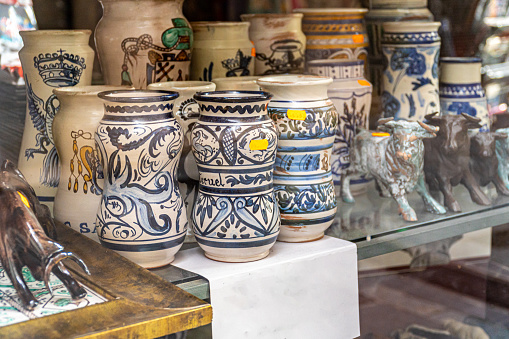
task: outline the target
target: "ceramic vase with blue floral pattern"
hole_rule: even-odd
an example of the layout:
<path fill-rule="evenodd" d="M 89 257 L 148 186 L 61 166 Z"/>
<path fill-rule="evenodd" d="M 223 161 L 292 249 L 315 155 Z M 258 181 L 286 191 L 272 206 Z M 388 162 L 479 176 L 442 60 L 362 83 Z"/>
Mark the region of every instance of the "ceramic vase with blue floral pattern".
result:
<path fill-rule="evenodd" d="M 423 121 L 425 115 L 439 111 L 438 74 L 438 62 L 440 51 L 440 38 L 438 34 L 439 22 L 388 22 L 383 24 L 383 34 L 382 47 L 384 59 L 383 87 L 382 98 L 383 116 L 398 119 L 403 119 Z"/>
<path fill-rule="evenodd" d="M 370 111 L 373 88 L 372 84 L 364 78 L 364 60 L 344 60 L 327 59 L 323 60 L 313 60 L 308 63 L 308 72 L 322 76 L 328 76 L 333 78 L 333 82 L 328 88 L 328 95 L 334 104 L 338 113 L 339 118 L 337 130 L 331 158 L 332 164 L 332 173 L 337 196 L 340 196 L 340 190 L 341 176 L 350 165 L 350 147 L 356 134 L 357 128 L 368 129 Z M 364 193 L 370 180 L 362 176 L 354 176 L 351 181 L 351 191 L 355 194 Z"/>
<path fill-rule="evenodd" d="M 99 238 L 102 244 L 140 265 L 147 268 L 159 267 L 171 262 L 184 241 L 186 235 L 187 221 L 185 208 L 176 177 L 176 172 L 182 149 L 183 139 L 182 128 L 175 119 L 173 112 L 174 101 L 178 96 L 177 92 L 137 90 L 135 91 L 109 91 L 99 93 L 99 97 L 104 100 L 105 112 L 97 130 L 95 138 L 100 159 L 103 167 L 104 183 L 102 200 L 98 209 L 96 225 Z"/>
<path fill-rule="evenodd" d="M 457 114 L 466 113 L 470 115 L 481 119 L 480 123 L 483 127 L 479 131 L 489 131 L 490 127 L 490 122 L 487 101 L 484 89 L 481 84 L 481 59 L 474 57 L 444 57 L 440 59 L 440 84 L 439 86 L 441 114 Z"/>
<path fill-rule="evenodd" d="M 191 221 L 197 242 L 210 259 L 227 262 L 243 262 L 261 259 L 268 255 L 278 236 L 280 227 L 280 215 L 273 188 L 273 173 L 278 138 L 275 125 L 266 113 L 271 94 L 265 92 L 255 91 L 216 91 L 197 93 L 194 97 L 200 108 L 200 117 L 192 131 L 192 147 L 200 175 L 199 191 L 193 208 Z"/>
<path fill-rule="evenodd" d="M 269 105 L 269 116 L 275 121 L 278 128 L 279 139 L 274 174 L 274 184 L 281 214 L 281 233 L 278 240 L 289 242 L 300 242 L 316 240 L 322 238 L 325 230 L 333 223 L 337 207 L 331 169 L 331 156 L 338 123 L 338 115 L 332 101 L 328 98 L 327 88 L 332 82 L 332 78 L 307 75 L 285 75 L 259 78 L 258 84 L 265 90 L 275 95 Z"/>

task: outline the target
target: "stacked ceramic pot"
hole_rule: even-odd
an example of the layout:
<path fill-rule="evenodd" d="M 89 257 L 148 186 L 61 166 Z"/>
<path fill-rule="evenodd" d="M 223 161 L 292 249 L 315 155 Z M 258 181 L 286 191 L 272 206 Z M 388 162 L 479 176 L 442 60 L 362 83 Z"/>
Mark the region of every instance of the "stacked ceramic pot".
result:
<path fill-rule="evenodd" d="M 255 48 L 249 37 L 248 31 L 249 27 L 249 22 L 192 22 L 193 27 L 195 42 L 191 67 L 191 79 L 195 80 L 210 81 L 216 78 L 223 77 L 251 76 L 255 74 L 254 69 Z"/>
<path fill-rule="evenodd" d="M 106 85 L 126 85 L 138 88 L 146 88 L 148 84 L 155 82 L 189 80 L 191 51 L 193 42 L 193 32 L 182 12 L 182 7 L 184 0 L 170 0 L 166 1 L 152 0 L 128 0 L 124 1 L 110 0 L 100 0 L 103 7 L 103 16 L 95 29 L 95 40 L 99 58 Z"/>
<path fill-rule="evenodd" d="M 215 260 L 230 262 L 243 262 L 261 259 L 268 255 L 278 236 L 280 227 L 280 215 L 273 188 L 273 173 L 278 138 L 275 126 L 266 113 L 271 94 L 265 92 L 247 91 L 218 91 L 216 92 L 200 92 L 194 96 L 200 107 L 200 117 L 192 131 L 193 151 L 200 175 L 200 183 L 198 195 L 193 208 L 191 220 L 197 242 L 204 251 L 206 256 Z"/>
<path fill-rule="evenodd" d="M 340 196 L 340 190 L 341 176 L 350 165 L 350 147 L 352 144 L 358 128 L 369 129 L 368 125 L 371 105 L 372 86 L 364 77 L 364 61 L 360 60 L 343 60 L 328 59 L 324 60 L 314 60 L 308 63 L 308 69 L 310 73 L 333 78 L 333 82 L 328 88 L 328 95 L 337 109 L 339 118 L 337 131 L 332 154 L 332 173 L 337 196 Z M 351 191 L 356 194 L 364 192 L 369 180 L 364 177 L 357 176 L 351 179 Z"/>
<path fill-rule="evenodd" d="M 96 95 L 102 91 L 126 89 L 125 87 L 101 86 L 77 86 L 54 89 L 53 91 L 60 103 L 60 108 L 53 121 L 53 131 L 55 146 L 57 150 L 61 166 L 60 178 L 55 199 L 53 212 L 55 220 L 59 221 L 91 239 L 98 240 L 95 224 L 97 211 L 101 198 L 103 183 L 103 174 L 96 149 L 94 138 L 95 132 L 104 113 L 103 101 Z"/>
<path fill-rule="evenodd" d="M 54 30 L 20 31 L 25 46 L 19 53 L 23 69 L 27 95 L 27 105 L 23 138 L 18 161 L 18 167 L 34 190 L 40 201 L 53 208 L 53 203 L 59 181 L 60 167 L 57 151 L 54 145 L 53 134 L 53 120 L 60 106 L 59 101 L 53 92 L 54 88 L 91 84 L 94 52 L 88 44 L 91 31 L 85 30 L 70 30 L 64 31 Z"/>
<path fill-rule="evenodd" d="M 438 34 L 439 22 L 389 22 L 383 24 L 384 33 L 383 34 L 382 47 L 385 60 L 384 64 L 383 83 L 384 90 L 382 96 L 383 116 L 388 118 L 416 120 L 423 121 L 425 115 L 439 111 L 438 74 L 438 63 L 440 51 L 440 38 Z"/>
<path fill-rule="evenodd" d="M 100 92 L 99 97 L 104 100 L 104 115 L 100 123 L 95 136 L 99 157 L 103 167 L 104 179 L 103 195 L 97 214 L 97 233 L 102 244 L 144 267 L 149 268 L 162 266 L 171 262 L 184 241 L 186 234 L 187 222 L 185 206 L 177 183 L 176 172 L 182 148 L 183 133 L 182 128 L 173 115 L 174 100 L 179 96 L 177 92 L 132 90 Z"/>
<path fill-rule="evenodd" d="M 281 233 L 278 240 L 290 242 L 301 242 L 319 239 L 324 236 L 324 231 L 331 225 L 335 216 L 337 207 L 331 169 L 331 155 L 338 122 L 338 116 L 334 106 L 327 94 L 327 87 L 333 80 L 327 77 L 298 75 L 285 75 L 274 77 L 261 77 L 257 83 L 266 91 L 272 93 L 274 97 L 269 104 L 269 115 L 277 124 L 279 139 L 274 174 L 275 191 L 281 213 Z"/>
<path fill-rule="evenodd" d="M 480 123 L 483 127 L 479 131 L 489 131 L 490 123 L 486 96 L 483 88 L 481 84 L 481 59 L 473 57 L 444 57 L 440 59 L 440 104 L 442 114 L 457 114 L 466 113 L 470 115 L 481 119 Z"/>
<path fill-rule="evenodd" d="M 433 16 L 427 7 L 427 0 L 371 0 L 369 10 L 365 17 L 366 27 L 369 38 L 369 78 L 373 85 L 372 113 L 370 125 L 374 126 L 376 121 L 380 118 L 381 106 L 381 97 L 383 89 L 382 79 L 383 69 L 383 56 L 381 43 L 383 34 L 383 28 L 382 26 L 384 22 L 412 21 L 421 21 L 428 22 L 433 21 Z"/>
<path fill-rule="evenodd" d="M 260 75 L 279 74 L 294 73 L 299 74 L 304 72 L 306 39 L 301 29 L 302 19 L 303 15 L 300 13 L 292 14 L 245 14 L 241 15 L 241 19 L 250 23 L 249 36 L 256 49 L 255 74 Z"/>

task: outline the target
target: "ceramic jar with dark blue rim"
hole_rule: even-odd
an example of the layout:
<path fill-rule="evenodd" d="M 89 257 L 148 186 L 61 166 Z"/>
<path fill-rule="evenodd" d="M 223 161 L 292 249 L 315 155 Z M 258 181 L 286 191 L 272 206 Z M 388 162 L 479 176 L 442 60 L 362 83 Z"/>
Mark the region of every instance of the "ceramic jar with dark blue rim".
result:
<path fill-rule="evenodd" d="M 228 262 L 243 262 L 261 259 L 268 255 L 278 236 L 280 227 L 280 215 L 273 189 L 273 172 L 278 138 L 275 125 L 267 114 L 267 108 L 272 95 L 266 92 L 254 91 L 218 91 L 197 93 L 194 97 L 200 108 L 200 117 L 192 131 L 192 145 L 200 176 L 199 192 L 193 208 L 191 221 L 197 242 L 210 259 Z"/>
<path fill-rule="evenodd" d="M 173 115 L 174 100 L 179 96 L 176 92 L 139 90 L 133 90 L 100 92 L 98 96 L 103 99 L 105 112 L 97 130 L 95 138 L 104 174 L 103 194 L 96 221 L 97 231 L 102 244 L 144 267 L 151 268 L 162 266 L 171 262 L 184 241 L 186 235 L 187 223 L 186 212 L 176 178 L 176 172 L 183 145 L 183 131 Z"/>
<path fill-rule="evenodd" d="M 261 77 L 257 84 L 274 95 L 269 105 L 269 115 L 277 125 L 279 138 L 274 174 L 274 186 L 281 214 L 281 233 L 278 240 L 290 242 L 300 242 L 316 240 L 322 238 L 325 230 L 333 223 L 337 207 L 331 169 L 331 157 L 338 121 L 338 115 L 332 101 L 328 98 L 327 88 L 332 82 L 331 78 L 319 76 L 301 75 Z"/>
<path fill-rule="evenodd" d="M 457 114 L 466 113 L 470 115 L 481 119 L 481 131 L 489 131 L 490 127 L 490 122 L 486 97 L 485 92 L 481 84 L 481 59 L 476 57 L 444 57 L 440 59 L 440 82 L 439 87 L 441 114 Z"/>

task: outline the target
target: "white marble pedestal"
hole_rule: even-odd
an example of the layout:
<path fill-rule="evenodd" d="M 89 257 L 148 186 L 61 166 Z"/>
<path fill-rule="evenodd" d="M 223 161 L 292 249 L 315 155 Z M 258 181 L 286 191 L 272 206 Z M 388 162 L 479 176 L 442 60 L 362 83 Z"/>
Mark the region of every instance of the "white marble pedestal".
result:
<path fill-rule="evenodd" d="M 191 271 L 203 276 L 209 280 L 211 300 L 213 311 L 212 331 L 214 339 L 264 338 L 289 339 L 319 338 L 324 339 L 352 338 L 360 336 L 356 245 L 349 242 L 327 236 L 320 240 L 306 243 L 287 243 L 277 242 L 268 257 L 262 260 L 248 263 L 224 263 L 211 260 L 205 257 L 201 249 L 195 248 L 179 252 L 172 265 Z"/>

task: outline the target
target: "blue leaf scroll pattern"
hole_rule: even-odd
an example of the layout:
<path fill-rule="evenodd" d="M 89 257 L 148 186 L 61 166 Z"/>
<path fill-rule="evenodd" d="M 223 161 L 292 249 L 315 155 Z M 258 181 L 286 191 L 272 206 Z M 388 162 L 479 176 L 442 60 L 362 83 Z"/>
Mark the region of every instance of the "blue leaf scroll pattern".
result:
<path fill-rule="evenodd" d="M 326 183 L 311 185 L 296 186 L 286 185 L 275 185 L 276 197 L 279 203 L 280 209 L 282 213 L 292 214 L 329 211 L 336 208 L 337 204 L 334 193 L 334 187 L 331 181 Z"/>
<path fill-rule="evenodd" d="M 382 102 L 384 109 L 384 117 L 389 118 L 387 117 L 392 117 L 397 118 L 400 112 L 401 106 L 400 102 L 391 94 L 387 91 L 382 92 Z"/>
<path fill-rule="evenodd" d="M 477 116 L 477 112 L 476 108 L 472 106 L 467 102 L 452 102 L 451 104 L 447 106 L 447 111 L 452 112 L 456 114 L 466 113 L 469 115 L 473 116 Z"/>
<path fill-rule="evenodd" d="M 391 57 L 390 66 L 393 71 L 406 69 L 405 70 L 406 75 L 413 76 L 423 75 L 426 71 L 426 67 L 425 56 L 417 52 L 416 48 L 399 48 L 401 49 L 396 49 L 394 53 Z"/>

